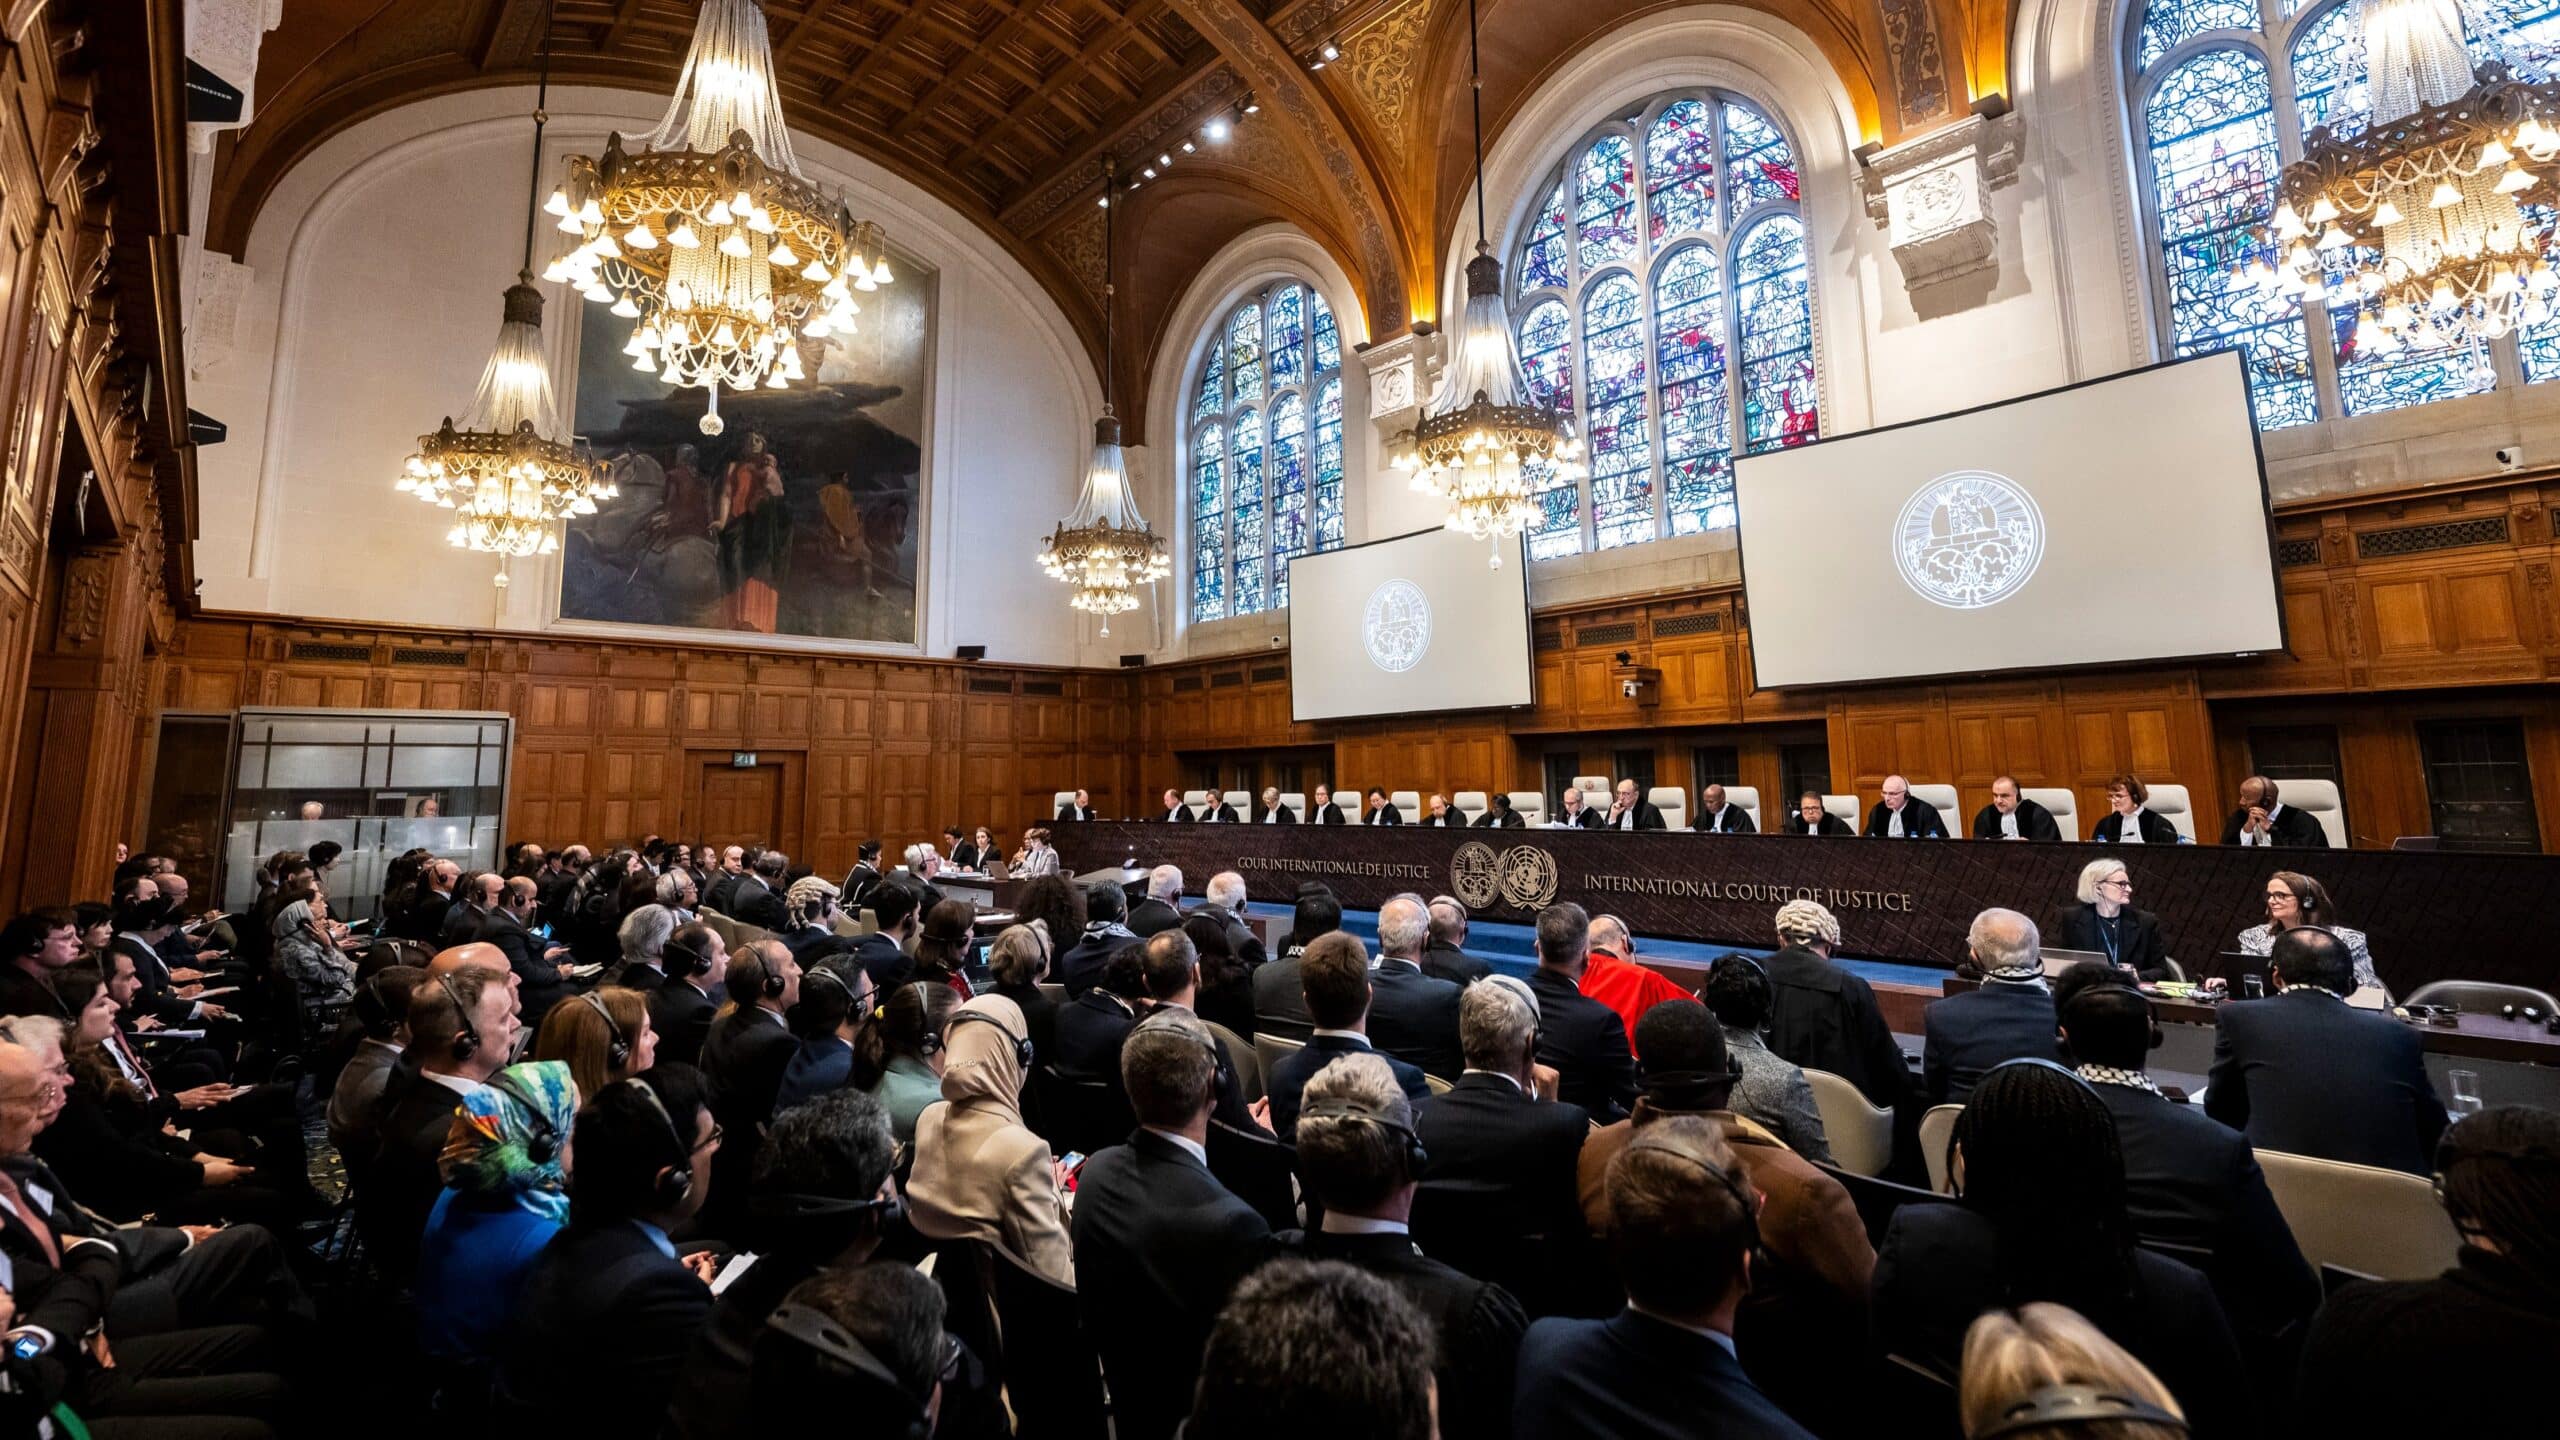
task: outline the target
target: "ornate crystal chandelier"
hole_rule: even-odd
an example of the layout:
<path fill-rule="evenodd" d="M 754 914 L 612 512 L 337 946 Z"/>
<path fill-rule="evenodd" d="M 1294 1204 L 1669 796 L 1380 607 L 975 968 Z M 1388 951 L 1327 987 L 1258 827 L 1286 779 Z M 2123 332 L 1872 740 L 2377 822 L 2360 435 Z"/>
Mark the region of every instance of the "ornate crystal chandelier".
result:
<path fill-rule="evenodd" d="M 1540 514 L 1530 485 L 1530 466 L 1547 464 L 1558 481 L 1575 481 L 1586 473 L 1583 446 L 1562 410 L 1536 403 L 1524 380 L 1502 295 L 1501 268 L 1485 236 L 1481 96 L 1474 0 L 1470 0 L 1470 58 L 1474 113 L 1478 246 L 1466 270 L 1468 292 L 1456 336 L 1456 349 L 1418 426 L 1400 435 L 1390 464 L 1412 475 L 1413 488 L 1449 500 L 1448 528 L 1494 544 L 1491 564 L 1500 566 L 1503 541 L 1521 535 Z"/>
<path fill-rule="evenodd" d="M 1101 635 L 1110 635 L 1110 618 L 1137 608 L 1136 587 L 1161 581 L 1172 569 L 1167 543 L 1142 518 L 1129 483 L 1119 424 L 1113 408 L 1116 356 L 1112 278 L 1113 237 L 1120 198 L 1114 165 L 1106 159 L 1104 276 L 1103 297 L 1106 337 L 1104 408 L 1096 423 L 1094 446 L 1075 507 L 1045 542 L 1038 561 L 1051 577 L 1072 587 L 1071 607 L 1102 617 Z"/>
<path fill-rule="evenodd" d="M 2285 167 L 2265 241 L 2277 261 L 2253 260 L 2242 276 L 2279 300 L 2299 303 L 2316 294 L 2357 315 L 2352 344 L 2360 355 L 2478 344 L 2548 319 L 2560 281 L 2547 259 L 2552 239 L 2549 190 L 2560 155 L 2560 82 L 2519 78 L 2499 62 L 2474 68 L 2457 0 L 2365 0 L 2362 26 L 2372 123 L 2356 136 L 2313 130 L 2301 161 Z M 2539 187 L 2541 214 L 2527 213 L 2519 198 Z"/>
<path fill-rule="evenodd" d="M 670 109 L 658 129 L 633 152 L 613 133 L 600 157 L 569 156 L 567 180 L 544 206 L 579 244 L 544 273 L 639 323 L 624 353 L 672 386 L 705 389 L 709 407 L 699 426 L 706 435 L 719 435 L 718 390 L 781 389 L 806 377 L 800 342 L 854 330 L 855 291 L 872 291 L 892 280 L 880 226 L 854 220 L 841 197 L 826 194 L 799 172 L 782 112 L 766 21 L 755 0 L 705 0 Z"/>
<path fill-rule="evenodd" d="M 558 409 L 541 339 L 542 296 L 532 283 L 531 255 L 549 55 L 546 18 L 542 79 L 534 119 L 534 174 L 527 196 L 525 255 L 516 283 L 505 290 L 502 327 L 463 426 L 448 416 L 434 433 L 420 436 L 418 452 L 409 457 L 396 489 L 456 512 L 456 524 L 446 537 L 455 547 L 519 558 L 557 551 L 556 524 L 572 516 L 596 513 L 596 502 L 619 494 L 585 446 L 575 441 Z"/>

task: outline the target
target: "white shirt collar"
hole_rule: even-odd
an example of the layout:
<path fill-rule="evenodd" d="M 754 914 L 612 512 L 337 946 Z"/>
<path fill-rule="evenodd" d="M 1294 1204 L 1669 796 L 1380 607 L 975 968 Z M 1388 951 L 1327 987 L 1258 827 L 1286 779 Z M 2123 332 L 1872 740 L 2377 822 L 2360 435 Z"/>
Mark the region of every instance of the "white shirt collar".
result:
<path fill-rule="evenodd" d="M 1516 1077 L 1506 1073 L 1492 1070 L 1469 1067 L 1462 1071 L 1462 1076 L 1485 1075 L 1501 1079 L 1512 1085 L 1515 1090 L 1524 1094 L 1528 1093 Z"/>
<path fill-rule="evenodd" d="M 1143 1127 L 1150 1133 L 1178 1146 L 1206 1168 L 1208 1163 L 1205 1146 L 1180 1133 L 1151 1126 Z"/>
<path fill-rule="evenodd" d="M 1351 1040 L 1355 1042 L 1362 1048 L 1373 1048 L 1367 1036 L 1362 1032 L 1350 1030 L 1315 1028 L 1311 1030 L 1311 1036 Z"/>
<path fill-rule="evenodd" d="M 489 1088 L 482 1083 L 456 1075 L 440 1072 L 421 1070 L 422 1076 L 449 1089 L 459 1096 L 470 1097 L 484 1092 Z"/>
<path fill-rule="evenodd" d="M 1731 1336 L 1723 1332 L 1707 1327 L 1693 1325 L 1672 1319 L 1630 1302 L 1627 1308 L 1630 1312 L 1642 1315 L 1659 1323 L 1686 1331 L 1709 1339 L 1725 1350 L 1728 1355 L 1736 1355 L 1735 1342 Z"/>
<path fill-rule="evenodd" d="M 1384 1234 L 1405 1235 L 1410 1233 L 1407 1222 L 1342 1214 L 1338 1212 L 1328 1211 L 1322 1216 L 1321 1231 L 1330 1234 Z"/>

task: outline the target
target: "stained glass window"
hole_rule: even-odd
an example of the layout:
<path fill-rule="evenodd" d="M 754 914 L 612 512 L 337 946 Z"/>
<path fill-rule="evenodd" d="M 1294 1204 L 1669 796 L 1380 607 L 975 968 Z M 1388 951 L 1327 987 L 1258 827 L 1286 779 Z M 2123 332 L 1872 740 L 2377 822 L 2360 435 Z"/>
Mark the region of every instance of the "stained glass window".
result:
<path fill-rule="evenodd" d="M 1531 472 L 1540 514 L 1528 538 L 1531 559 L 1545 559 L 1734 525 L 1732 463 L 1738 443 L 1754 447 L 1808 440 L 1818 431 L 1808 256 L 1800 218 L 1798 165 L 1784 133 L 1757 108 L 1719 93 L 1669 94 L 1583 138 L 1567 155 L 1520 242 L 1513 300 L 1525 376 L 1533 393 L 1574 413 L 1590 451 L 1589 481 L 1557 483 L 1548 470 Z"/>
<path fill-rule="evenodd" d="M 2177 45 L 2190 38 L 2223 29 L 2257 30 L 2259 17 L 2255 0 L 2153 0 L 2146 10 L 2138 44 L 2138 64 L 2146 68 Z"/>
<path fill-rule="evenodd" d="M 1257 613 L 1287 605 L 1287 557 L 1344 543 L 1344 459 L 1339 326 L 1323 295 L 1302 281 L 1281 280 L 1246 298 L 1220 322 L 1204 345 L 1187 441 L 1191 476 L 1191 618 L 1196 622 Z"/>

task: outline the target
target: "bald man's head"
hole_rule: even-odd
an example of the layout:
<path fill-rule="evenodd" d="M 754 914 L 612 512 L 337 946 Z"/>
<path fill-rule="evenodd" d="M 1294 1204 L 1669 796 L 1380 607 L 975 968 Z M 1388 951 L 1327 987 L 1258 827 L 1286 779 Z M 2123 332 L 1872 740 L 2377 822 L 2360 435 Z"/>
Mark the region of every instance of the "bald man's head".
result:
<path fill-rule="evenodd" d="M 512 983 L 514 977 L 505 953 L 493 944 L 481 942 L 470 942 L 444 950 L 433 956 L 427 968 L 430 980 L 453 973 L 467 966 L 476 966 L 494 969 L 508 974 Z"/>

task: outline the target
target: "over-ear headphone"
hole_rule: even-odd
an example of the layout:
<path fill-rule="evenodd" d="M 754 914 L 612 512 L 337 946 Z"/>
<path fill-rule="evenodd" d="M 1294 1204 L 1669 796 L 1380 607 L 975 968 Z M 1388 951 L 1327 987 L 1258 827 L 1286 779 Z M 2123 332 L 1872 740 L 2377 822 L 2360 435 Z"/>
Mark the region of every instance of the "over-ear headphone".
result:
<path fill-rule="evenodd" d="M 770 953 L 760 949 L 757 954 L 758 963 L 762 969 L 763 979 L 761 994 L 767 998 L 778 999 L 785 993 L 786 981 L 779 964 Z"/>
<path fill-rule="evenodd" d="M 1211 1061 L 1212 1069 L 1210 1097 L 1213 1102 L 1216 1096 L 1225 1092 L 1234 1081 L 1229 1060 L 1213 1037 L 1204 1034 L 1195 1034 L 1178 1025 L 1168 1023 L 1154 1028 L 1170 1030 L 1202 1046 Z M 1151 1015 L 1139 1023 L 1143 1026 L 1155 1017 Z"/>
<path fill-rule="evenodd" d="M 2159 1049 L 2165 1043 L 2165 1035 L 2150 1000 L 2134 985 L 2124 982 L 2119 975 L 2091 983 L 2075 991 L 2065 999 L 2060 1008 L 2057 1020 L 2066 1031 L 2071 1027 L 2067 1016 L 2092 994 L 2107 993 L 2127 994 L 2136 998 L 2143 1006 L 2148 1025 L 2148 1049 Z"/>
<path fill-rule="evenodd" d="M 531 1131 L 525 1146 L 527 1158 L 538 1166 L 550 1164 L 560 1152 L 560 1137 L 549 1116 L 531 1096 L 516 1088 L 504 1071 L 491 1079 L 490 1084 L 523 1107 L 529 1119 Z"/>
<path fill-rule="evenodd" d="M 667 954 L 680 952 L 685 958 L 684 968 L 676 972 L 677 978 L 689 978 L 710 973 L 711 964 L 707 956 L 691 944 L 677 942 L 671 938 L 662 947 L 662 958 Z"/>
<path fill-rule="evenodd" d="M 924 981 L 912 981 L 909 986 L 919 994 L 922 1033 L 917 1052 L 921 1057 L 930 1058 L 944 1049 L 944 1037 L 933 1025 L 930 1006 L 932 983 Z"/>
<path fill-rule="evenodd" d="M 604 1022 L 609 1035 L 608 1054 L 609 1068 L 618 1071 L 624 1069 L 631 1059 L 632 1046 L 606 1005 L 595 992 L 580 992 L 578 998 L 592 1009 Z"/>
<path fill-rule="evenodd" d="M 1035 1053 L 1032 1041 L 1026 1036 L 1014 1036 L 995 1015 L 977 1011 L 970 1011 L 964 1008 L 951 1016 L 951 1029 L 961 1023 L 973 1021 L 995 1025 L 1012 1045 L 1020 1068 L 1026 1076 L 1034 1069 Z"/>
<path fill-rule="evenodd" d="M 1298 1119 L 1301 1124 L 1310 1119 L 1352 1120 L 1377 1125 L 1394 1133 L 1402 1138 L 1408 1178 L 1420 1178 L 1429 1162 L 1429 1155 L 1412 1127 L 1345 1099 L 1336 1098 L 1316 1102 L 1301 1109 Z"/>
<path fill-rule="evenodd" d="M 2190 1433 L 2187 1421 L 2128 1392 L 2086 1384 L 2062 1384 L 2043 1387 L 2004 1409 L 1990 1427 L 1973 1432 L 1972 1440 L 1983 1440 L 2051 1427 L 2079 1427 L 2104 1422 L 2143 1422 L 2184 1434 Z"/>
<path fill-rule="evenodd" d="M 855 1336 L 821 1312 L 785 1302 L 769 1313 L 766 1326 L 814 1354 L 822 1369 L 839 1368 L 844 1373 L 837 1377 L 884 1390 L 898 1398 L 894 1410 L 871 1412 L 891 1421 L 890 1432 L 904 1440 L 930 1440 L 934 1425 L 928 1413 L 929 1398 L 921 1401 L 907 1390 L 904 1383 Z"/>
<path fill-rule="evenodd" d="M 758 1194 L 749 1201 L 749 1212 L 759 1219 L 784 1221 L 875 1213 L 882 1228 L 904 1219 L 906 1209 L 903 1199 L 893 1188 L 891 1193 L 859 1201 L 794 1193 Z"/>
<path fill-rule="evenodd" d="M 1664 1141 L 1649 1141 L 1640 1129 L 1627 1147 L 1628 1152 L 1641 1149 L 1649 1153 L 1669 1156 L 1705 1173 L 1724 1187 L 1735 1201 L 1745 1220 L 1748 1231 L 1745 1250 L 1757 1250 L 1763 1241 L 1757 1221 L 1757 1207 L 1752 1194 L 1730 1171 Z"/>
<path fill-rule="evenodd" d="M 466 1061 L 475 1054 L 481 1044 L 481 1037 L 449 973 L 435 977 L 455 1009 L 457 1030 L 451 1041 L 451 1057 L 457 1062 Z"/>
<path fill-rule="evenodd" d="M 614 1084 L 631 1087 L 643 1096 L 647 1108 L 654 1112 L 662 1122 L 672 1147 L 672 1161 L 653 1178 L 654 1196 L 663 1207 L 672 1208 L 681 1203 L 690 1193 L 694 1179 L 692 1164 L 694 1146 L 680 1131 L 665 1103 L 652 1087 L 639 1077 L 633 1077 Z"/>

